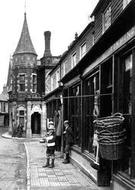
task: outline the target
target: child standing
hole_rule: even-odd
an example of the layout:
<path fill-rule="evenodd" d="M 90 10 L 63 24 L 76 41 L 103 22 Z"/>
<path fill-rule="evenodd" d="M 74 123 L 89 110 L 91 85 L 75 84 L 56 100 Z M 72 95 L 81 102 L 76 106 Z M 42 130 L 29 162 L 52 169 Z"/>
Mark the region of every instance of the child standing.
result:
<path fill-rule="evenodd" d="M 67 120 L 65 121 L 64 122 L 65 130 L 63 134 L 65 135 L 65 148 L 64 159 L 63 163 L 66 164 L 70 162 L 69 158 L 70 150 L 71 152 L 71 147 L 73 144 L 73 132 L 72 128 L 69 124 L 69 121 Z"/>
<path fill-rule="evenodd" d="M 47 134 L 46 139 L 45 138 L 47 144 L 46 157 L 47 161 L 46 159 L 46 164 L 42 167 L 47 167 L 52 168 L 54 167 L 55 151 L 55 132 L 54 123 L 51 121 L 50 121 L 48 126 L 48 130 Z M 51 164 L 50 162 L 51 159 Z"/>

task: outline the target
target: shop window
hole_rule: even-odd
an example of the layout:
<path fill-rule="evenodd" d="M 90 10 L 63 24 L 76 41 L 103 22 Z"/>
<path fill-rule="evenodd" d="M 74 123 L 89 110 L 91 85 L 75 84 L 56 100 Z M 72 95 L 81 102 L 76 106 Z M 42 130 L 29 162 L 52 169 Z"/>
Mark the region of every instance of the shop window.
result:
<path fill-rule="evenodd" d="M 102 33 L 103 33 L 110 27 L 111 23 L 111 5 L 110 3 L 108 7 L 107 7 L 102 15 Z"/>
<path fill-rule="evenodd" d="M 34 74 L 32 76 L 32 92 L 36 93 L 37 89 L 37 76 L 38 75 Z"/>
<path fill-rule="evenodd" d="M 101 86 L 100 103 L 100 115 L 101 117 L 108 116 L 112 114 L 112 59 L 109 60 L 103 64 L 101 66 Z"/>
<path fill-rule="evenodd" d="M 25 74 L 19 74 L 19 90 L 20 92 L 24 92 L 25 90 Z"/>
<path fill-rule="evenodd" d="M 132 72 L 132 55 L 127 56 L 124 60 L 124 79 L 123 90 L 124 98 L 123 109 L 124 113 L 129 113 L 130 115 L 132 111 L 131 104 L 131 98 L 132 88 L 131 84 Z"/>
<path fill-rule="evenodd" d="M 90 77 L 90 78 L 85 81 L 84 94 L 83 100 L 84 104 L 84 126 L 85 124 L 84 131 L 84 139 L 83 143 L 84 145 L 84 149 L 92 153 L 94 153 L 94 146 L 93 142 L 94 130 L 93 120 L 98 116 L 99 112 L 99 72 L 95 73 Z"/>
<path fill-rule="evenodd" d="M 80 48 L 80 58 L 82 58 L 86 53 L 86 43 L 83 43 Z"/>
<path fill-rule="evenodd" d="M 123 100 L 120 101 L 120 108 L 124 115 L 124 119 L 125 118 L 123 126 L 126 130 L 126 136 L 127 136 L 125 145 L 125 149 L 123 159 L 121 163 L 119 164 L 120 168 L 120 171 L 124 174 L 122 175 L 131 176 L 131 169 L 132 171 L 131 164 L 131 136 L 132 116 L 132 105 L 131 101 L 132 89 L 132 54 L 130 54 L 123 57 L 122 56 L 121 62 L 121 66 L 120 73 L 122 73 L 120 78 L 121 82 L 120 85 L 121 83 L 120 89 L 122 94 L 123 95 L 119 98 Z M 122 90 L 121 88 L 122 86 Z"/>
<path fill-rule="evenodd" d="M 64 120 L 68 120 L 69 118 L 69 105 L 68 107 L 69 103 L 68 90 L 69 89 L 65 89 L 63 93 L 64 99 L 63 97 L 64 105 Z"/>
<path fill-rule="evenodd" d="M 81 86 L 79 85 L 77 85 L 69 89 L 70 96 L 69 97 L 69 114 L 70 120 L 72 124 L 74 135 L 74 144 L 78 145 L 79 146 L 80 146 L 81 128 L 81 108 L 80 104 L 81 106 L 80 90 Z"/>
<path fill-rule="evenodd" d="M 123 0 L 123 9 L 129 4 L 131 0 Z"/>

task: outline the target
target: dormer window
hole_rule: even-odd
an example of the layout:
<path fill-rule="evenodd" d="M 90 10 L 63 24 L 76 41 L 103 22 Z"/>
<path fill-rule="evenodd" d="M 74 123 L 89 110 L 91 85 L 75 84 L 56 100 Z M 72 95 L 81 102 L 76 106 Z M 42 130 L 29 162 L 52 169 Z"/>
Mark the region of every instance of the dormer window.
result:
<path fill-rule="evenodd" d="M 19 90 L 20 92 L 24 92 L 25 90 L 25 74 L 19 74 Z"/>
<path fill-rule="evenodd" d="M 80 58 L 82 58 L 86 53 L 86 42 L 82 44 L 80 48 Z"/>
<path fill-rule="evenodd" d="M 131 0 L 123 0 L 123 9 L 129 4 Z"/>
<path fill-rule="evenodd" d="M 102 15 L 102 33 L 103 33 L 110 27 L 111 23 L 111 6 L 110 3 L 108 7 L 107 7 Z"/>
<path fill-rule="evenodd" d="M 71 67 L 73 68 L 77 63 L 76 56 L 76 52 L 72 55 L 71 60 Z"/>

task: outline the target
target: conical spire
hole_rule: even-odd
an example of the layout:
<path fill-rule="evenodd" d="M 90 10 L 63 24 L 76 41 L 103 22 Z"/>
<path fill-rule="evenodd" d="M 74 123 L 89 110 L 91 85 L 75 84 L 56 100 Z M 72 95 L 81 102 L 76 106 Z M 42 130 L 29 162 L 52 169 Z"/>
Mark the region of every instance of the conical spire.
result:
<path fill-rule="evenodd" d="M 14 55 L 18 54 L 31 53 L 37 55 L 33 45 L 31 39 L 29 32 L 27 21 L 26 17 L 26 13 L 24 13 L 24 21 L 22 30 L 20 38 L 16 49 L 14 53 Z"/>

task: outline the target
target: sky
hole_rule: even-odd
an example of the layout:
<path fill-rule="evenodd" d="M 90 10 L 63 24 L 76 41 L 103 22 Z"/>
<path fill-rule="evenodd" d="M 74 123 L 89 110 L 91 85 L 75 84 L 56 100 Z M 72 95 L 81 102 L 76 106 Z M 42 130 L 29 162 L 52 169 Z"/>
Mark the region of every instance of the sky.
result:
<path fill-rule="evenodd" d="M 12 56 L 16 48 L 21 34 L 24 18 L 24 13 L 26 10 L 28 26 L 31 38 L 38 57 L 36 58 L 40 59 L 43 55 L 45 47 L 44 36 L 44 31 L 51 31 L 51 53 L 56 56 L 63 54 L 63 52 L 67 50 L 67 48 L 74 38 L 76 32 L 79 34 L 84 30 L 91 20 L 90 16 L 93 10 L 98 2 L 98 0 L 2 0 L 0 8 L 0 23 L 1 27 L 0 34 L 0 93 L 1 93 L 4 85 L 7 81 L 8 70 L 10 57 Z"/>

